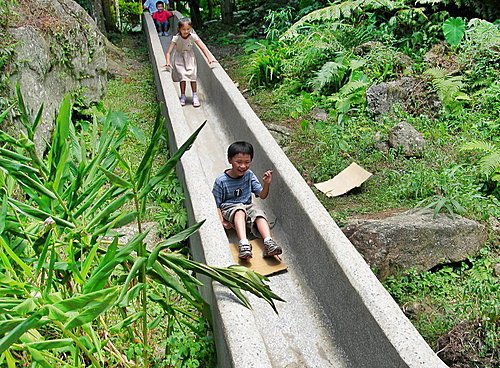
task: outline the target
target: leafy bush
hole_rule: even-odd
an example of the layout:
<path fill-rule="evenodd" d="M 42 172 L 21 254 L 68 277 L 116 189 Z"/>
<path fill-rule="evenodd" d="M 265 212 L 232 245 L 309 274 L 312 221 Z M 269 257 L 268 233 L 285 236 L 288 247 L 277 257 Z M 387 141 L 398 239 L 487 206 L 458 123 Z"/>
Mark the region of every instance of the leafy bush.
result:
<path fill-rule="evenodd" d="M 479 256 L 454 266 L 446 266 L 434 272 L 430 271 L 418 273 L 414 271 L 409 271 L 402 275 L 389 277 L 383 282 L 386 288 L 406 313 L 426 340 L 433 346 L 437 346 L 437 339 L 463 321 L 478 321 L 485 330 L 485 337 L 479 347 L 481 356 L 488 357 L 484 362 L 490 361 L 490 368 L 500 364 L 497 348 L 500 337 L 500 332 L 498 328 L 500 320 L 500 308 L 497 296 L 499 285 L 493 274 L 493 266 L 499 262 L 497 249 L 487 247 L 482 249 Z M 472 336 L 468 344 L 477 343 L 472 340 L 476 337 Z"/>
<path fill-rule="evenodd" d="M 134 2 L 130 2 L 123 0 L 119 0 L 120 18 L 121 27 L 120 32 L 127 32 L 131 30 L 135 27 L 141 24 L 142 7 L 142 3 Z"/>
<path fill-rule="evenodd" d="M 498 78 L 498 74 L 500 70 L 500 30 L 498 26 L 483 20 L 475 19 L 471 19 L 468 23 L 465 33 L 465 38 L 459 46 L 458 54 L 468 79 L 468 83 L 474 87 L 482 87 L 494 83 Z"/>
<path fill-rule="evenodd" d="M 279 298 L 263 282 L 263 278 L 243 267 L 216 268 L 192 261 L 180 253 L 172 251 L 171 246 L 184 242 L 203 222 L 194 225 L 156 244 L 152 250 L 146 250 L 142 223 L 147 195 L 163 180 L 169 176 L 182 155 L 194 141 L 203 126 L 199 127 L 169 160 L 156 171 L 153 167 L 153 157 L 163 132 L 164 121 L 158 116 L 153 128 L 152 137 L 136 170 L 121 155 L 120 148 L 129 127 L 125 114 L 109 112 L 100 126 L 96 118 L 88 132 L 72 122 L 70 97 L 66 97 L 62 102 L 47 156 L 42 158 L 35 151 L 34 135 L 42 113 L 42 108 L 31 122 L 18 87 L 17 93 L 20 119 L 25 131 L 17 139 L 0 130 L 0 136 L 4 144 L 0 150 L 0 255 L 0 284 L 2 319 L 0 323 L 0 361 L 10 365 L 34 363 L 52 367 L 61 366 L 70 356 L 73 367 L 88 363 L 99 368 L 111 359 L 126 363 L 126 357 L 113 345 L 110 337 L 125 331 L 131 336 L 133 357 L 138 365 L 148 366 L 150 349 L 149 335 L 165 316 L 175 319 L 186 311 L 173 306 L 180 297 L 201 315 L 209 311 L 198 290 L 199 282 L 191 273 L 205 275 L 230 287 L 245 305 L 250 306 L 241 289 L 250 291 L 264 298 L 274 307 L 273 299 Z M 138 233 L 123 244 L 119 244 L 117 229 L 134 221 Z M 149 321 L 152 304 L 162 312 Z M 10 114 L 7 109 L 0 116 L 0 123 Z M 200 320 L 195 314 L 191 314 L 194 321 Z M 174 298 L 167 297 L 171 293 L 177 294 Z"/>
<path fill-rule="evenodd" d="M 279 82 L 283 77 L 283 72 L 284 68 L 282 58 L 281 48 L 279 43 L 274 41 L 264 41 L 248 40 L 245 46 L 245 51 L 253 53 L 252 54 L 245 73 L 249 76 L 249 83 L 259 86 L 270 86 Z"/>

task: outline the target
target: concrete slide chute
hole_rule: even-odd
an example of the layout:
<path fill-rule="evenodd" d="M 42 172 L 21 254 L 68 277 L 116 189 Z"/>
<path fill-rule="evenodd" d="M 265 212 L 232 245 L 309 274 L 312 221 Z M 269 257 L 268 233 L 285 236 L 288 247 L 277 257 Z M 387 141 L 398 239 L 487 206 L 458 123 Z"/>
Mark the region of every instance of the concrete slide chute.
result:
<path fill-rule="evenodd" d="M 206 125 L 189 151 L 183 156 L 177 171 L 185 191 L 190 222 L 206 221 L 197 234 L 191 238 L 192 257 L 213 266 L 224 267 L 234 263 L 228 247 L 228 238 L 218 218 L 211 190 L 215 177 L 227 167 L 226 150 L 230 143 L 237 140 L 246 140 L 254 144 L 255 154 L 252 170 L 260 177 L 266 169 L 274 169 L 270 197 L 257 203 L 276 219 L 273 236 L 284 249 L 283 256 L 289 267 L 287 272 L 270 277 L 270 288 L 287 302 L 277 302 L 278 315 L 263 301 L 250 295 L 252 310 L 244 308 L 226 288 L 207 279 L 202 280 L 206 286 L 203 290 L 204 296 L 212 308 L 219 367 L 338 368 L 447 367 L 426 343 L 373 274 L 362 258 L 336 224 L 294 167 L 220 65 L 211 68 L 197 49 L 199 95 L 202 104 L 201 108 L 192 108 L 189 97 L 187 106 L 180 107 L 178 83 L 173 83 L 170 74 L 165 68 L 164 48 L 170 37 L 158 37 L 151 17 L 145 13 L 144 27 L 147 37 L 158 97 L 168 124 L 170 145 L 173 152 L 206 120 Z"/>

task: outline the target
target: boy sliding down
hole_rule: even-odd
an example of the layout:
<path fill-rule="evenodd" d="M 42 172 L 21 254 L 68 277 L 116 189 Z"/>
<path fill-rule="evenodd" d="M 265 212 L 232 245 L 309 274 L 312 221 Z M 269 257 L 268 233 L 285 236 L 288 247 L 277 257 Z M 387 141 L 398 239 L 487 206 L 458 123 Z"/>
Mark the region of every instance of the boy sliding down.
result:
<path fill-rule="evenodd" d="M 213 188 L 213 192 L 221 221 L 225 229 L 235 228 L 239 242 L 239 259 L 248 259 L 252 257 L 252 248 L 247 238 L 246 231 L 247 225 L 255 236 L 261 236 L 264 240 L 265 250 L 263 256 L 267 257 L 282 254 L 282 248 L 271 238 L 270 229 L 265 213 L 252 203 L 252 193 L 264 200 L 268 197 L 270 185 L 272 180 L 272 171 L 268 170 L 263 174 L 263 187 L 255 174 L 249 169 L 254 155 L 253 147 L 249 142 L 239 141 L 230 145 L 227 152 L 230 168 L 216 178 Z"/>

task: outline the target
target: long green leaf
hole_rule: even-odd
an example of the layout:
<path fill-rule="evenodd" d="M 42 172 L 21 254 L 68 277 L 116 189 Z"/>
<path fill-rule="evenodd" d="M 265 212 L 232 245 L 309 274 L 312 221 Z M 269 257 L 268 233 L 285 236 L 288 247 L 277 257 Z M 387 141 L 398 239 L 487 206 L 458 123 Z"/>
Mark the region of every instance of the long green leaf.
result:
<path fill-rule="evenodd" d="M 142 198 L 150 193 L 150 192 L 159 182 L 163 180 L 171 173 L 175 166 L 182 156 L 191 146 L 202 129 L 206 125 L 206 120 L 188 139 L 179 149 L 167 162 L 159 171 L 154 177 L 150 179 L 148 183 L 141 189 L 140 188 L 139 198 Z"/>
<path fill-rule="evenodd" d="M 16 94 L 18 103 L 17 106 L 19 110 L 20 114 L 19 115 L 20 120 L 27 131 L 30 132 L 30 131 L 32 127 L 30 123 L 29 122 L 29 115 L 22 95 L 20 86 L 19 81 L 16 85 Z M 32 133 L 27 133 L 30 135 L 34 134 L 31 132 Z"/>
<path fill-rule="evenodd" d="M 0 147 L 0 156 L 6 157 L 12 159 L 16 161 L 25 162 L 29 162 L 32 160 L 31 159 L 23 155 L 17 153 L 10 150 L 5 149 Z"/>
<path fill-rule="evenodd" d="M 57 196 L 51 191 L 38 181 L 33 179 L 25 174 L 21 172 L 18 172 L 12 175 L 26 187 L 36 192 L 41 195 L 45 195 L 52 199 L 57 199 Z"/>
<path fill-rule="evenodd" d="M 1 199 L 2 197 L 2 202 L 0 206 L 0 235 L 2 234 L 5 228 L 7 216 L 8 209 L 7 202 L 7 195 L 5 191 L 4 190 L 2 194 L 0 190 Z"/>
<path fill-rule="evenodd" d="M 205 220 L 204 220 L 180 232 L 166 240 L 158 243 L 151 253 L 148 258 L 147 268 L 151 268 L 154 263 L 155 263 L 159 253 L 162 250 L 169 247 L 171 245 L 176 244 L 183 241 L 197 231 L 204 224 Z"/>
<path fill-rule="evenodd" d="M 119 303 L 117 301 L 117 305 L 120 307 L 127 307 L 133 300 L 137 298 L 137 297 L 141 291 L 146 285 L 142 283 L 138 283 L 135 285 L 126 292 L 125 296 L 121 299 Z"/>
<path fill-rule="evenodd" d="M 107 282 L 109 277 L 117 265 L 121 263 L 128 258 L 128 257 L 137 247 L 143 240 L 147 236 L 148 232 L 136 234 L 127 244 L 118 249 L 117 253 L 113 253 L 113 257 L 104 257 L 97 269 L 93 273 L 90 279 L 85 283 L 83 290 L 85 294 L 93 291 L 102 289 Z"/>
<path fill-rule="evenodd" d="M 10 205 L 16 210 L 21 213 L 39 220 L 44 221 L 50 217 L 59 225 L 64 227 L 75 228 L 74 224 L 67 221 L 54 216 L 46 212 L 37 209 L 31 206 L 24 203 L 18 201 L 12 198 L 8 198 L 9 205 Z"/>
<path fill-rule="evenodd" d="M 0 114 L 0 125 L 2 124 L 5 119 L 9 114 L 11 109 L 12 109 L 13 105 L 9 106 Z"/>
<path fill-rule="evenodd" d="M 37 350 L 45 350 L 62 348 L 73 345 L 73 340 L 68 338 L 65 339 L 55 339 L 44 341 L 38 341 L 26 343 L 24 344 L 26 347 L 30 347 Z"/>
<path fill-rule="evenodd" d="M 43 308 L 31 316 L 20 323 L 15 327 L 0 340 L 0 354 L 1 354 L 19 339 L 24 333 L 33 328 L 36 328 L 48 322 L 48 320 L 45 321 L 40 319 L 47 313 L 46 308 Z"/>
<path fill-rule="evenodd" d="M 144 312 L 140 311 L 133 314 L 116 324 L 110 328 L 110 332 L 115 333 L 119 332 L 133 323 L 137 320 L 144 316 Z"/>
<path fill-rule="evenodd" d="M 10 247 L 4 240 L 1 236 L 0 239 L 0 244 L 5 251 L 19 267 L 21 267 L 24 272 L 28 277 L 32 277 L 32 275 L 31 268 L 23 261 L 21 259 Z"/>
<path fill-rule="evenodd" d="M 132 183 L 109 171 L 103 168 L 104 167 L 99 167 L 104 173 L 111 183 L 124 188 L 131 188 L 133 187 Z"/>
<path fill-rule="evenodd" d="M 118 293 L 120 288 L 118 285 L 113 287 L 79 295 L 68 299 L 63 300 L 52 305 L 63 312 L 71 312 L 86 308 L 91 306 L 95 303 L 99 303 L 108 299 L 109 299 L 110 295 L 114 295 L 118 296 Z"/>
<path fill-rule="evenodd" d="M 27 174 L 38 175 L 40 171 L 36 169 L 18 162 L 7 159 L 3 157 L 0 157 L 0 167 L 5 169 L 7 171 L 12 175 L 18 172 L 22 172 Z"/>
<path fill-rule="evenodd" d="M 137 169 L 136 173 L 136 177 L 137 187 L 141 188 L 149 176 L 151 171 L 153 159 L 159 147 L 158 143 L 163 131 L 164 121 L 161 114 L 161 111 L 158 109 L 153 130 L 151 139 L 147 149 Z"/>
<path fill-rule="evenodd" d="M 119 288 L 117 287 L 105 289 L 107 296 L 99 301 L 94 300 L 90 306 L 86 308 L 80 313 L 76 316 L 68 321 L 64 327 L 65 330 L 71 330 L 79 326 L 89 323 L 93 321 L 100 315 L 105 312 L 108 308 L 112 306 L 118 297 Z"/>
<path fill-rule="evenodd" d="M 140 271 L 141 267 L 147 260 L 145 257 L 140 257 L 135 260 L 135 261 L 131 269 L 128 273 L 127 277 L 124 283 L 121 287 L 122 289 L 118 298 L 118 302 L 116 303 L 120 304 L 120 303 L 127 292 L 129 285 L 135 277 L 138 272 Z"/>
<path fill-rule="evenodd" d="M 97 225 L 103 221 L 115 211 L 122 207 L 128 201 L 133 198 L 133 193 L 129 192 L 124 192 L 126 193 L 117 198 L 109 204 L 99 213 L 94 218 L 86 227 L 87 230 L 90 230 Z"/>

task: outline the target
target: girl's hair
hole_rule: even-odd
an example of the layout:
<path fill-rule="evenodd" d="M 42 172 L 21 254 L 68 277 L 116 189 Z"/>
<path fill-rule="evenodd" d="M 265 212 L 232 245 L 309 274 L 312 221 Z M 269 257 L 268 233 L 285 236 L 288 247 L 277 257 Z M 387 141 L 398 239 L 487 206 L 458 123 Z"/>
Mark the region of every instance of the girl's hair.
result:
<path fill-rule="evenodd" d="M 177 30 L 180 31 L 180 28 L 185 24 L 186 24 L 192 27 L 192 22 L 190 18 L 184 17 L 186 18 L 182 18 L 178 21 Z"/>
<path fill-rule="evenodd" d="M 254 152 L 253 147 L 250 143 L 243 141 L 239 141 L 232 143 L 228 148 L 228 153 L 227 151 L 228 159 L 230 159 L 239 153 L 244 154 L 249 154 L 252 160 L 253 158 Z"/>

